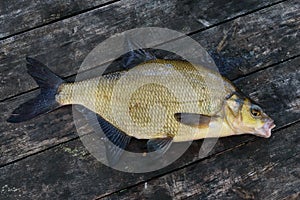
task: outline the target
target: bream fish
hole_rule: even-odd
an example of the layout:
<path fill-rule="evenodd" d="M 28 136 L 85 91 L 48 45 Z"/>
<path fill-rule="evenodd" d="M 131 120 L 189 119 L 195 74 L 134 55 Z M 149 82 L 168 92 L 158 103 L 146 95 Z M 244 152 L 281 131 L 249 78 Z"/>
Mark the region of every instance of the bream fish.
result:
<path fill-rule="evenodd" d="M 27 57 L 27 66 L 28 72 L 35 80 L 40 87 L 41 93 L 36 97 L 21 105 L 15 110 L 7 121 L 14 123 L 29 120 L 41 114 L 46 113 L 65 105 L 76 104 L 82 105 L 90 112 L 96 113 L 100 126 L 106 135 L 116 146 L 108 149 L 107 154 L 108 162 L 112 165 L 116 164 L 122 155 L 122 151 L 129 143 L 132 136 L 138 139 L 148 139 L 147 145 L 149 152 L 158 150 L 162 154 L 167 151 L 172 142 L 178 142 L 196 140 L 206 138 L 221 137 L 244 134 L 252 134 L 267 138 L 271 136 L 271 129 L 275 127 L 273 120 L 257 105 L 240 93 L 230 81 L 220 75 L 215 71 L 200 65 L 194 65 L 184 60 L 169 60 L 159 59 L 143 50 L 139 50 L 138 53 L 133 51 L 125 61 L 125 70 L 110 73 L 86 80 L 72 83 L 67 83 L 37 60 Z M 100 131 L 95 128 L 95 132 Z"/>

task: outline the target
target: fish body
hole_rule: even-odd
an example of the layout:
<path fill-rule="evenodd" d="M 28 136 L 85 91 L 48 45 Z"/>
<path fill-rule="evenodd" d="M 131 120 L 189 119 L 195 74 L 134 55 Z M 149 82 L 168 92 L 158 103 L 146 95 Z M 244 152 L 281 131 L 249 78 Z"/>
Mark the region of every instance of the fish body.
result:
<path fill-rule="evenodd" d="M 271 134 L 271 129 L 275 127 L 272 119 L 264 113 L 262 109 L 239 92 L 230 81 L 220 75 L 215 71 L 199 65 L 195 65 L 183 60 L 165 60 L 153 58 L 144 61 L 128 69 L 99 76 L 99 77 L 72 83 L 67 83 L 48 69 L 45 65 L 31 58 L 27 58 L 28 73 L 33 77 L 40 86 L 41 92 L 37 97 L 21 105 L 15 110 L 7 121 L 16 123 L 29 120 L 41 114 L 46 113 L 65 105 L 76 104 L 84 106 L 88 112 L 81 112 L 88 118 L 90 112 L 95 113 L 101 127 L 106 135 L 117 147 L 108 146 L 107 157 L 111 165 L 117 164 L 124 148 L 129 144 L 131 136 L 140 139 L 149 139 L 147 146 L 149 151 L 157 151 L 162 154 L 169 148 L 172 142 L 190 141 L 204 138 L 223 137 L 232 135 L 251 134 L 268 138 Z M 94 126 L 96 132 L 101 131 Z"/>
<path fill-rule="evenodd" d="M 56 100 L 62 105 L 73 104 L 80 104 L 97 113 L 112 124 L 130 136 L 140 139 L 147 139 L 172 137 L 174 141 L 187 141 L 209 137 L 227 136 L 234 133 L 227 125 L 223 116 L 214 119 L 211 123 L 221 123 L 223 127 L 223 131 L 218 131 L 208 124 L 201 128 L 184 125 L 174 117 L 174 113 L 200 113 L 207 116 L 215 116 L 221 113 L 226 97 L 236 91 L 234 86 L 228 81 L 212 70 L 201 66 L 195 66 L 186 61 L 172 60 L 154 60 L 142 63 L 126 72 L 119 72 L 84 81 L 71 83 L 63 83 L 60 87 L 59 92 L 56 96 Z M 179 131 L 180 126 L 184 126 L 185 131 Z M 214 83 L 208 87 L 209 82 Z M 115 115 L 123 115 L 122 117 Z"/>

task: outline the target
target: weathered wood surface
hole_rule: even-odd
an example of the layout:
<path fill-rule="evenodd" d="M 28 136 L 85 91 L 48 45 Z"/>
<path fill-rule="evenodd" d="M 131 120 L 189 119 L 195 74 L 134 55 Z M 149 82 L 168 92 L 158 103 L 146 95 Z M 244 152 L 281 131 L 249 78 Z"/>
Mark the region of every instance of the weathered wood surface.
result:
<path fill-rule="evenodd" d="M 0 188 L 4 188 L 2 194 L 12 199 L 19 196 L 31 198 L 43 198 L 49 196 L 53 198 L 79 198 L 88 199 L 97 196 L 104 196 L 119 190 L 126 189 L 127 187 L 163 174 L 198 160 L 198 151 L 202 141 L 194 142 L 188 151 L 180 159 L 170 166 L 162 170 L 153 173 L 143 174 L 132 174 L 119 172 L 108 168 L 100 163 L 88 153 L 78 139 L 77 140 L 60 145 L 56 147 L 5 166 L 1 168 Z M 274 102 L 268 102 L 269 107 L 269 112 L 276 122 L 277 129 L 300 119 L 299 107 L 300 103 L 299 95 L 300 91 L 294 84 L 299 84 L 299 65 L 300 57 L 274 67 L 251 75 L 238 80 L 238 84 L 243 84 L 247 83 L 249 86 L 245 88 L 245 92 L 250 93 L 253 98 L 259 100 L 267 100 L 271 94 L 275 99 L 279 95 L 284 95 L 288 97 L 291 95 L 286 87 L 291 87 L 295 88 L 296 101 L 286 104 L 286 99 L 279 100 Z M 238 154 L 243 155 L 243 154 L 255 156 L 263 156 L 255 151 L 261 149 L 263 144 L 269 143 L 270 141 L 281 142 L 278 148 L 285 148 L 292 152 L 297 153 L 298 146 L 291 147 L 289 143 L 285 145 L 284 141 L 289 141 L 296 145 L 297 135 L 288 136 L 294 131 L 298 131 L 296 127 L 292 132 L 288 128 L 273 134 L 277 137 L 273 137 L 269 140 L 252 136 L 244 136 L 224 138 L 219 140 L 213 152 L 213 155 L 220 154 L 231 155 L 231 148 L 237 148 Z M 225 167 L 227 162 L 233 162 L 236 153 L 233 153 L 231 161 L 229 156 L 225 156 L 215 168 L 213 163 L 208 167 L 208 163 L 206 167 L 216 169 L 223 162 Z M 279 157 L 282 153 L 281 149 L 273 150 L 266 146 L 264 149 L 266 156 L 271 156 L 275 155 Z M 241 149 L 245 142 L 254 140 L 250 146 L 250 150 L 245 150 Z M 257 84 L 258 79 L 262 79 L 269 84 L 261 85 Z M 288 84 L 278 84 L 289 79 L 290 79 Z M 231 167 L 235 170 L 238 165 L 236 164 Z M 248 156 L 239 158 L 247 160 Z M 213 174 L 206 171 L 209 175 L 213 176 Z M 141 186 L 136 190 L 140 191 Z M 216 185 L 215 189 L 219 189 Z"/>
<path fill-rule="evenodd" d="M 300 122 L 289 127 L 276 132 L 270 140 L 258 140 L 234 149 L 229 152 L 220 154 L 213 157 L 202 162 L 196 162 L 184 168 L 168 174 L 156 179 L 141 183 L 137 186 L 114 194 L 103 199 L 181 199 L 189 197 L 192 199 L 264 199 L 268 200 L 281 199 L 300 199 L 300 170 L 299 166 L 300 156 L 300 134 L 299 136 Z"/>
<path fill-rule="evenodd" d="M 237 77 L 268 66 L 281 60 L 278 59 L 287 59 L 299 52 L 299 45 L 293 45 L 299 43 L 296 37 L 291 36 L 296 33 L 299 21 L 299 12 L 295 9 L 294 3 L 287 3 L 285 4 L 276 5 L 262 11 L 239 18 L 233 21 L 193 35 L 193 37 L 207 48 L 212 49 L 216 49 L 225 36 L 229 38 L 225 40 L 226 44 L 219 52 L 219 55 L 224 56 L 229 59 L 224 64 L 224 59 L 219 59 L 221 63 L 221 72 L 231 79 L 233 79 Z M 1 144 L 1 154 L 0 163 L 1 165 L 21 158 L 30 154 L 75 137 L 74 133 L 75 131 L 72 121 L 71 111 L 64 110 L 60 110 L 29 122 L 18 124 L 10 124 L 5 121 L 12 110 L 22 103 L 36 95 L 38 91 L 33 91 L 6 101 L 1 103 L 1 111 L 3 114 L 0 121 L 2 134 L 0 138 Z M 282 23 L 280 19 L 286 15 L 282 10 L 291 13 L 288 18 L 289 24 L 283 29 L 273 30 L 274 21 L 269 21 L 268 16 L 276 15 L 274 13 L 279 12 L 283 15 L 275 19 Z M 257 16 L 261 19 L 254 26 L 249 26 L 245 21 L 254 22 Z M 26 73 L 22 72 L 22 76 L 27 77 L 26 84 L 34 80 L 28 78 Z M 235 29 L 235 32 L 226 33 L 225 31 Z M 53 131 L 53 123 L 57 127 L 57 131 Z M 291 40 L 283 40 L 284 37 L 289 37 Z M 270 44 L 269 38 L 273 38 L 273 42 Z M 17 85 L 13 81 L 9 79 L 10 83 Z M 264 48 L 257 48 L 257 46 L 264 46 Z M 43 131 L 42 135 L 36 132 Z M 248 40 L 246 46 L 244 40 Z M 286 54 L 287 51 L 293 53 Z M 268 103 L 264 105 L 268 108 Z M 32 130 L 32 126 L 37 127 Z M 238 87 L 243 88 L 242 84 Z M 286 41 L 281 43 L 277 41 Z M 234 62 L 230 59 L 233 58 Z M 224 66 L 226 66 L 226 72 Z"/>
<path fill-rule="evenodd" d="M 197 164 L 175 173 L 171 179 L 176 179 L 171 186 L 170 182 L 159 184 L 161 179 L 153 183 L 151 181 L 147 183 L 150 190 L 144 190 L 145 185 L 143 182 L 137 189 L 129 189 L 127 193 L 116 194 L 117 196 L 135 198 L 142 196 L 154 197 L 154 195 L 167 196 L 172 196 L 167 189 L 158 189 L 170 183 L 170 188 L 174 187 L 173 194 L 177 191 L 178 197 L 194 195 L 202 188 L 201 192 L 201 197 L 205 197 L 205 194 L 215 196 L 212 193 L 220 191 L 219 197 L 225 192 L 224 189 L 228 188 L 229 195 L 240 198 L 249 195 L 256 197 L 261 190 L 267 188 L 269 191 L 276 186 L 277 196 L 289 196 L 298 193 L 296 189 L 299 184 L 299 170 L 296 168 L 299 161 L 299 155 L 295 155 L 296 161 L 287 159 L 280 162 L 287 154 L 291 155 L 299 150 L 297 138 L 292 135 L 291 129 L 284 129 L 283 131 L 276 133 L 274 138 L 270 141 L 261 140 L 257 145 L 252 143 L 245 149 L 240 147 L 232 153 L 221 154 L 224 158 L 220 156 L 204 162 L 200 162 L 202 165 Z M 1 170 L 1 195 L 7 199 L 33 199 L 50 198 L 55 199 L 70 198 L 91 199 L 98 195 L 107 194 L 117 188 L 125 188 L 134 182 L 140 182 L 145 181 L 157 174 L 152 174 L 136 175 L 119 173 L 104 166 L 94 160 L 78 142 L 72 142 L 65 146 L 60 146 L 54 149 L 50 150 L 45 154 L 39 154 L 36 158 L 30 157 L 12 165 L 8 166 Z M 271 155 L 273 159 L 270 163 L 262 163 L 259 162 L 255 165 L 256 160 L 263 161 L 265 157 L 267 162 Z M 236 159 L 237 160 L 229 171 L 225 169 Z M 268 148 L 275 145 L 279 145 L 277 149 Z M 252 170 L 247 167 L 249 161 L 251 164 Z M 239 178 L 232 187 L 234 178 Z M 272 169 L 275 156 L 275 161 L 276 167 Z M 263 192 L 260 196 L 265 195 L 273 195 Z M 293 148 L 283 148 L 289 144 Z M 265 175 L 264 166 L 269 173 Z M 281 142 L 280 144 L 272 143 L 272 141 Z M 294 131 L 298 132 L 299 124 Z M 264 183 L 271 180 L 270 185 Z M 243 177 L 246 183 L 240 181 Z M 40 164 L 36 165 L 37 158 Z M 260 179 L 262 179 L 262 183 L 258 184 Z M 188 176 L 184 179 L 184 173 Z M 241 170 L 236 173 L 235 169 Z M 274 178 L 279 176 L 279 180 Z M 154 188 L 156 184 L 159 188 Z M 7 177 L 8 173 L 12 176 Z M 235 166 L 243 166 L 240 168 Z M 254 187 L 258 185 L 261 187 Z"/>
<path fill-rule="evenodd" d="M 5 0 L 0 2 L 0 39 L 9 37 L 28 30 L 56 21 L 60 20 L 63 18 L 70 17 L 77 14 L 81 13 L 110 2 L 109 0 L 89 0 L 79 1 L 69 0 L 65 1 L 53 0 L 44 0 L 40 1 L 28 0 Z"/>
<path fill-rule="evenodd" d="M 300 35 L 300 4 L 295 1 L 288 1 L 259 11 L 250 15 L 241 17 L 224 24 L 215 27 L 207 31 L 200 32 L 199 34 L 192 35 L 192 37 L 208 50 L 212 50 L 221 73 L 231 79 L 246 75 L 252 72 L 260 70 L 292 57 L 299 56 Z"/>
<path fill-rule="evenodd" d="M 146 1 L 127 0 L 129 1 L 116 2 L 98 9 L 45 26 L 0 41 L 0 77 L 2 81 L 0 83 L 0 100 L 19 94 L 31 89 L 36 88 L 36 84 L 25 72 L 24 58 L 28 55 L 37 58 L 50 67 L 53 71 L 62 76 L 69 76 L 75 74 L 79 68 L 80 64 L 88 53 L 98 44 L 106 38 L 112 35 L 129 29 L 148 26 L 158 26 L 173 29 L 188 34 L 217 24 L 258 9 L 265 6 L 278 2 L 279 1 L 253 0 L 247 5 L 243 2 L 235 0 L 218 2 L 205 0 L 203 1 L 174 1 L 170 0 L 164 1 Z M 278 14 L 283 13 L 287 10 L 293 12 L 292 8 L 297 7 L 296 1 L 289 2 L 277 5 Z M 293 20 L 285 22 L 294 24 L 298 22 L 296 17 L 298 13 L 289 16 Z M 269 20 L 264 20 L 267 25 Z M 267 14 L 263 18 L 267 19 Z"/>
<path fill-rule="evenodd" d="M 247 136 L 224 138 L 219 140 L 212 154 L 211 160 L 198 160 L 198 151 L 202 141 L 194 142 L 186 154 L 175 163 L 163 170 L 146 174 L 125 174 L 108 168 L 95 160 L 84 148 L 76 135 L 70 109 L 64 108 L 23 124 L 9 124 L 5 122 L 10 112 L 21 103 L 38 94 L 35 83 L 25 74 L 24 57 L 27 54 L 37 57 L 60 75 L 67 76 L 75 74 L 81 61 L 94 46 L 113 33 L 140 26 L 162 26 L 188 33 L 213 54 L 219 63 L 220 71 L 231 79 L 236 79 L 237 86 L 263 105 L 274 119 L 278 128 L 297 122 L 300 118 L 300 106 L 299 27 L 299 4 L 296 0 L 284 2 L 268 7 L 277 2 L 257 1 L 242 2 L 236 1 L 217 2 L 205 1 L 198 2 L 188 1 L 160 1 L 155 4 L 147 2 L 132 1 L 118 2 L 60 21 L 0 41 L 1 49 L 0 57 L 1 93 L 1 111 L 0 142 L 1 146 L 0 169 L 0 199 L 24 199 L 57 198 L 88 199 L 112 194 L 133 197 L 142 193 L 146 197 L 152 197 L 152 193 L 144 190 L 144 182 L 151 180 L 153 190 L 161 197 L 173 196 L 176 192 L 168 193 L 170 188 L 178 192 L 177 197 L 205 198 L 208 194 L 212 198 L 227 198 L 231 196 L 237 198 L 268 197 L 291 197 L 299 195 L 299 191 L 292 188 L 286 180 L 290 180 L 298 189 L 299 170 L 294 170 L 294 175 L 284 179 L 285 171 L 297 166 L 299 146 L 297 143 L 299 139 L 296 134 L 299 123 L 276 133 L 270 140 Z M 256 160 L 259 167 L 254 169 L 254 175 L 246 175 L 251 168 L 239 169 L 245 151 L 246 159 Z M 267 181 L 274 184 L 267 185 L 279 193 L 277 194 L 258 193 Z M 269 165 L 256 154 L 255 150 L 275 159 L 275 165 Z M 201 173 L 208 177 L 207 181 L 197 180 L 181 187 L 180 183 L 184 183 Z M 163 184 L 164 177 L 169 177 L 173 180 L 180 180 L 173 187 Z M 134 188 L 128 189 L 128 193 L 114 193 L 139 183 L 143 183 Z M 206 190 L 198 195 L 201 183 L 206 184 L 204 188 L 211 187 L 213 191 Z M 202 165 L 213 171 L 215 175 L 199 171 Z M 270 178 L 278 174 L 281 179 L 280 185 Z M 183 182 L 181 172 L 186 172 L 187 178 Z M 285 159 L 284 155 L 293 155 L 295 159 Z M 271 168 L 264 174 L 264 166 Z M 229 172 L 233 172 L 233 177 L 242 178 L 234 180 Z M 228 188 L 228 193 L 222 189 L 232 186 L 233 189 Z M 291 150 L 287 148 L 291 144 L 295 144 Z M 165 174 L 163 178 L 153 178 Z M 286 183 L 286 187 L 277 189 Z M 267 142 L 266 148 L 261 147 Z M 283 151 L 284 146 L 289 151 Z M 236 155 L 239 162 L 234 160 Z M 217 166 L 213 165 L 217 159 Z M 114 17 L 111 12 L 117 13 Z M 153 187 L 157 183 L 158 188 Z"/>

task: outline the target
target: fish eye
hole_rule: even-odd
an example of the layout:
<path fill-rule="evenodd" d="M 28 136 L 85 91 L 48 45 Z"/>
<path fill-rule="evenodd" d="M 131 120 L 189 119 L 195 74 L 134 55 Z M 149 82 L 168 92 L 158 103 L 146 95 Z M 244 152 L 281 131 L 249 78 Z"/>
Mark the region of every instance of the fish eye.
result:
<path fill-rule="evenodd" d="M 252 116 L 256 118 L 261 116 L 262 110 L 259 106 L 253 105 L 252 107 L 251 105 L 250 111 Z"/>

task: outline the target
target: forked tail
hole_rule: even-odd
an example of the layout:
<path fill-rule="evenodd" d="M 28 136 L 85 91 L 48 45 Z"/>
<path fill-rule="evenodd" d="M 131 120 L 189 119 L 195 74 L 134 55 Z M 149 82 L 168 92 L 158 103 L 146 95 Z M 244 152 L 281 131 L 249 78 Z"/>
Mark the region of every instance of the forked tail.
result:
<path fill-rule="evenodd" d="M 49 112 L 61 106 L 55 99 L 55 96 L 57 92 L 58 88 L 64 81 L 60 77 L 56 75 L 42 63 L 34 59 L 27 57 L 27 71 L 36 81 L 40 88 L 40 94 L 36 97 L 22 104 L 12 112 L 11 116 L 6 120 L 12 123 L 16 123 L 24 121 L 29 120 L 41 114 Z"/>

